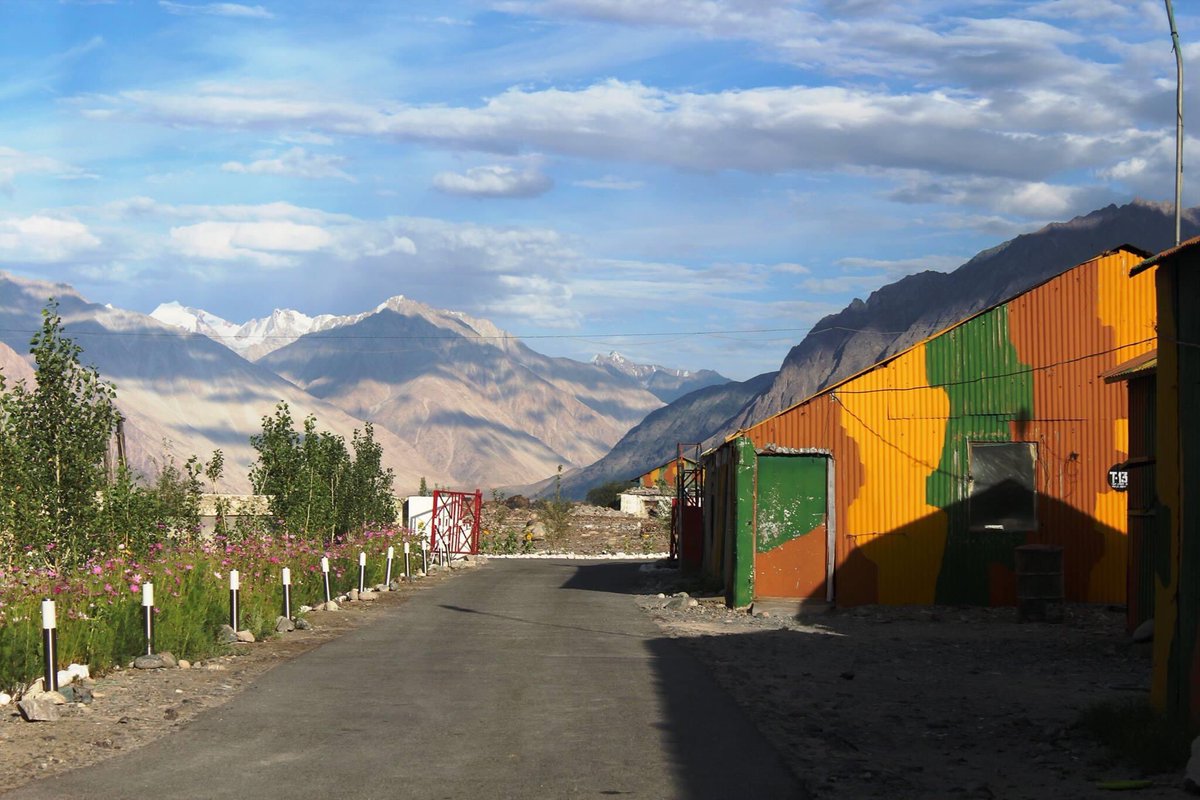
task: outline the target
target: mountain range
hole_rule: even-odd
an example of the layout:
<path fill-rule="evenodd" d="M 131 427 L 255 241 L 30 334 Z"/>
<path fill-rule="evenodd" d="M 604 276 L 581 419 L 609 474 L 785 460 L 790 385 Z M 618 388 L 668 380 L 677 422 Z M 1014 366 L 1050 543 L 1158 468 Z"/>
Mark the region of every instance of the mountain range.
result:
<path fill-rule="evenodd" d="M 321 427 L 349 439 L 354 429 L 372 421 L 400 493 L 415 490 L 423 477 L 429 484 L 473 488 L 525 482 L 600 459 L 629 428 L 664 403 L 634 377 L 589 363 L 541 355 L 487 321 L 435 308 L 397 296 L 360 315 L 311 317 L 288 309 L 241 325 L 178 303 L 164 303 L 150 316 L 90 303 L 69 286 L 0 275 L 0 367 L 11 382 L 31 375 L 27 347 L 48 297 L 57 298 L 66 334 L 83 347 L 82 360 L 116 385 L 118 406 L 124 415 L 129 461 L 143 475 L 151 478 L 168 458 L 180 462 L 221 448 L 227 465 L 222 491 L 249 492 L 247 473 L 256 456 L 249 441 L 278 402 L 287 402 L 297 422 L 313 414 Z"/>
<path fill-rule="evenodd" d="M 372 421 L 400 493 L 413 490 L 419 481 L 464 488 L 503 487 L 528 493 L 546 490 L 561 464 L 563 493 L 577 498 L 606 480 L 630 479 L 672 458 L 679 442 L 711 446 L 737 430 L 799 402 L 815 392 L 1105 250 L 1126 242 L 1153 252 L 1173 243 L 1170 207 L 1136 200 L 1052 225 L 982 252 L 952 272 L 921 272 L 887 285 L 822 320 L 788 353 L 779 370 L 744 381 L 728 381 L 711 370 L 687 371 L 636 363 L 615 352 L 584 362 L 541 355 L 489 322 L 396 296 L 361 314 L 308 316 L 288 309 L 240 325 L 177 303 L 163 304 L 150 316 L 89 302 L 68 285 L 0 275 L 0 368 L 8 382 L 32 378 L 27 347 L 48 298 L 57 298 L 67 334 L 83 348 L 83 359 L 116 385 L 118 405 L 126 418 L 127 449 L 133 467 L 151 477 L 167 458 L 181 461 L 222 448 L 228 466 L 221 490 L 248 492 L 247 470 L 256 456 L 248 441 L 278 402 L 288 403 L 296 420 L 315 415 L 319 426 L 349 439 L 352 431 Z M 1200 213 L 1184 212 L 1184 236 L 1200 234 Z"/>
<path fill-rule="evenodd" d="M 691 392 L 710 386 L 728 383 L 729 379 L 712 370 L 703 369 L 695 372 L 686 370 L 637 363 L 612 350 L 607 356 L 598 354 L 594 356 L 591 363 L 601 367 L 615 375 L 623 375 L 634 379 L 641 386 L 664 402 L 669 403 Z"/>
<path fill-rule="evenodd" d="M 823 318 L 786 356 L 778 372 L 762 375 L 745 382 L 731 382 L 677 399 L 630 430 L 603 459 L 562 476 L 559 488 L 568 497 L 582 497 L 588 489 L 608 481 L 633 479 L 675 456 L 678 442 L 701 443 L 705 449 L 716 445 L 735 432 L 796 404 L 829 385 L 841 381 L 979 311 L 995 305 L 1059 273 L 1121 244 L 1131 244 L 1153 253 L 1174 244 L 1173 206 L 1138 200 L 1122 206 L 1111 205 L 1064 223 L 1054 223 L 981 252 L 948 274 L 931 270 L 909 275 L 870 294 L 866 300 L 856 299 L 840 312 Z M 1182 238 L 1200 235 L 1200 209 L 1186 209 L 1182 215 Z M 521 488 L 532 494 L 549 492 L 549 481 Z M 698 402 L 709 412 L 696 414 Z M 722 419 L 722 412 L 738 406 Z"/>

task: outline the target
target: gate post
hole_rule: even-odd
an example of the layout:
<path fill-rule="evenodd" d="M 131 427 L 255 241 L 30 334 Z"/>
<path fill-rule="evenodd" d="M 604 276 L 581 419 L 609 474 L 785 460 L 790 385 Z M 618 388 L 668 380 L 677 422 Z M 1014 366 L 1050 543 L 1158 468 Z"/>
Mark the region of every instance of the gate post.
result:
<path fill-rule="evenodd" d="M 727 589 L 727 602 L 731 607 L 738 608 L 750 605 L 754 598 L 755 518 L 755 507 L 757 455 L 753 444 L 749 438 L 741 437 L 735 441 L 736 454 L 734 464 L 735 509 L 732 542 L 732 583 Z"/>

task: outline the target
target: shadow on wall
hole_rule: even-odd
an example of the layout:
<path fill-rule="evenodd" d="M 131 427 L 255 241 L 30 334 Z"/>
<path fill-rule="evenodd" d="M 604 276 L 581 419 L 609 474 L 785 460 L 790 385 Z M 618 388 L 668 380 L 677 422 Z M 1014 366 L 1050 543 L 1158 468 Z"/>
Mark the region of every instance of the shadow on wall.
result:
<path fill-rule="evenodd" d="M 1124 603 L 1128 553 L 1125 533 L 1062 501 L 1039 494 L 1030 515 L 1012 512 L 1013 486 L 1002 482 L 989 492 L 950 504 L 940 511 L 881 534 L 870 534 L 839 541 L 838 566 L 835 576 L 835 597 L 837 605 L 883 604 L 1012 605 L 1017 601 L 1016 547 L 1028 544 L 1061 545 L 1065 600 L 1072 602 Z"/>

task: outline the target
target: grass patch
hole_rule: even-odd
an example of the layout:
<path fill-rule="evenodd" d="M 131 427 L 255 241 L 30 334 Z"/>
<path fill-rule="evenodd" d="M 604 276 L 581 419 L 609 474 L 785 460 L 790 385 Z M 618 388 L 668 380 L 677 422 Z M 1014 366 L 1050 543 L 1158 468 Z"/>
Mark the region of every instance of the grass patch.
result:
<path fill-rule="evenodd" d="M 1185 722 L 1160 714 L 1143 697 L 1101 701 L 1084 710 L 1079 719 L 1079 727 L 1109 749 L 1115 758 L 1139 769 L 1148 775 L 1179 771 L 1185 766 L 1190 756 L 1190 749 L 1194 733 Z"/>

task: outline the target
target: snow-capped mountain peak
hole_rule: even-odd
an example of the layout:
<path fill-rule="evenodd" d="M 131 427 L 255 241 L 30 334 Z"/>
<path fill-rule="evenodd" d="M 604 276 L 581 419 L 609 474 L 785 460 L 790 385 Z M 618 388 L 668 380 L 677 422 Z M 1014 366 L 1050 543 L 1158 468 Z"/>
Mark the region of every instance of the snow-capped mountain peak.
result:
<path fill-rule="evenodd" d="M 612 350 L 607 356 L 596 354 L 590 362 L 612 373 L 629 377 L 664 401 L 670 402 L 682 395 L 703 387 L 728 382 L 726 378 L 710 370 L 694 371 L 637 363 L 620 353 Z"/>

